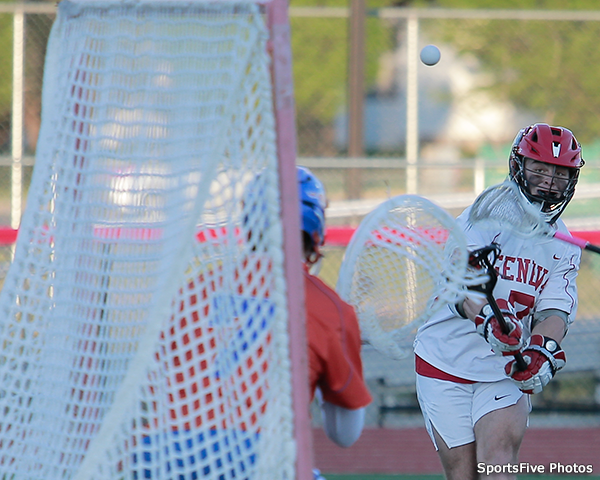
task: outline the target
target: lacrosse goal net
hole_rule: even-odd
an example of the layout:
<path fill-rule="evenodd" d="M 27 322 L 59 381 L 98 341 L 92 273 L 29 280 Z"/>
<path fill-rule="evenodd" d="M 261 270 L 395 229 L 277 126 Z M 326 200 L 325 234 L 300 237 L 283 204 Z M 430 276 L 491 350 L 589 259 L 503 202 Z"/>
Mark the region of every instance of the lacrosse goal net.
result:
<path fill-rule="evenodd" d="M 61 1 L 48 45 L 43 94 L 42 122 L 35 169 L 12 263 L 1 293 L 0 356 L 0 477 L 4 479 L 297 479 L 298 444 L 294 410 L 308 414 L 308 407 L 295 401 L 292 386 L 295 373 L 288 323 L 291 316 L 289 250 L 299 259 L 299 247 L 286 232 L 299 234 L 296 191 L 283 202 L 280 184 L 296 185 L 294 161 L 280 162 L 276 81 L 272 82 L 265 7 L 252 2 L 102 1 Z"/>

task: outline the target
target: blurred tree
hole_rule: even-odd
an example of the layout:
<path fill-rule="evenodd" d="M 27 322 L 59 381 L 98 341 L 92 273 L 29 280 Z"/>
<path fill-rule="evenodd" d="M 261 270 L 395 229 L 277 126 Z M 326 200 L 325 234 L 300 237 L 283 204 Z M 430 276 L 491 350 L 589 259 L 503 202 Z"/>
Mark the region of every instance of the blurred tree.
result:
<path fill-rule="evenodd" d="M 491 8 L 514 9 L 543 10 L 598 10 L 598 2 L 595 0 L 404 0 L 405 6 L 418 7 L 428 6 L 429 7 L 454 8 Z"/>
<path fill-rule="evenodd" d="M 301 130 L 299 149 L 301 155 L 335 155 L 336 151 L 333 146 L 333 120 L 346 103 L 347 97 L 348 54 L 349 44 L 348 18 L 291 17 L 294 78 L 298 128 Z M 381 53 L 391 48 L 390 39 L 391 30 L 375 18 L 367 18 L 365 28 L 365 88 L 368 92 L 374 83 L 378 70 Z M 291 0 L 290 7 L 349 7 L 349 0 Z M 390 0 L 368 0 L 366 8 L 376 8 L 393 4 Z"/>
<path fill-rule="evenodd" d="M 588 142 L 597 138 L 600 130 L 600 116 L 596 114 L 600 109 L 600 52 L 597 47 L 600 30 L 600 22 L 548 21 L 515 21 L 508 25 L 505 20 L 451 20 L 436 23 L 435 31 L 430 33 L 457 48 L 459 54 L 476 58 L 481 69 L 493 75 L 494 80 L 484 88 L 501 100 L 509 101 L 520 108 L 537 114 L 540 121 L 567 126 L 573 130 L 581 142 Z M 489 8 L 557 10 L 598 10 L 600 6 L 597 0 L 438 0 L 434 1 L 416 0 L 412 6 L 421 6 L 451 8 Z"/>
<path fill-rule="evenodd" d="M 470 54 L 479 59 L 481 68 L 493 74 L 496 81 L 486 88 L 497 97 L 539 114 L 540 119 L 570 126 L 583 141 L 595 137 L 600 128 L 600 117 L 596 113 L 600 108 L 600 52 L 596 47 L 600 29 L 600 22 L 519 22 L 516 29 L 508 29 L 505 22 L 487 20 L 437 22 L 444 27 L 430 33 L 454 45 L 463 56 Z M 302 155 L 335 155 L 333 121 L 347 102 L 348 42 L 348 18 L 293 17 L 291 21 L 298 124 L 302 132 L 299 148 Z M 460 8 L 563 9 L 598 10 L 598 0 L 367 0 L 367 8 L 372 9 L 386 6 Z M 35 119 L 39 111 L 38 83 L 41 79 L 44 47 L 51 20 L 38 15 L 38 19 L 28 19 L 26 118 L 29 148 L 34 148 L 38 126 Z M 0 17 L 0 148 L 8 148 L 12 86 L 12 15 L 3 13 Z M 366 27 L 365 93 L 373 89 L 382 54 L 395 46 L 395 26 L 369 16 Z M 291 0 L 291 7 L 304 6 L 348 7 L 350 0 Z"/>
<path fill-rule="evenodd" d="M 13 34 L 12 15 L 6 14 L 1 14 L 0 17 L 0 151 L 9 147 L 10 131 L 10 123 L 12 99 L 12 38 Z"/>
<path fill-rule="evenodd" d="M 26 40 L 25 76 L 26 80 L 25 91 L 25 112 L 26 148 L 31 152 L 35 151 L 37 144 L 41 120 L 41 96 L 47 43 L 55 15 L 36 14 L 27 16 L 26 29 L 27 29 Z"/>
<path fill-rule="evenodd" d="M 38 14 L 26 14 L 25 30 L 26 34 L 24 49 L 25 88 L 24 99 L 25 146 L 30 152 L 35 150 L 39 130 L 40 118 L 41 86 L 43 74 L 46 44 L 54 15 Z M 0 14 L 0 150 L 6 150 L 10 148 L 10 132 L 12 112 L 13 74 L 13 14 Z M 0 0 L 1 3 L 13 3 L 8 0 Z M 54 0 L 47 0 L 48 4 Z"/>

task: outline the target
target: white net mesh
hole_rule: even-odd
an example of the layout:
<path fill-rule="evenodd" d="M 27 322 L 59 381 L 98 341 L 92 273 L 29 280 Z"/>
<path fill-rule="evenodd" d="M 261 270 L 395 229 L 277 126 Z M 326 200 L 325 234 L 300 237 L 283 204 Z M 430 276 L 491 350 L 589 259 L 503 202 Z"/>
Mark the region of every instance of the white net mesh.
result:
<path fill-rule="evenodd" d="M 343 298 L 355 307 L 364 338 L 382 353 L 392 358 L 401 358 L 409 353 L 412 342 L 409 334 L 446 303 L 455 301 L 464 295 L 466 285 L 473 282 L 468 277 L 467 266 L 468 254 L 464 235 L 452 217 L 442 209 L 424 198 L 412 195 L 403 195 L 389 199 L 364 218 L 350 241 L 341 266 L 337 288 Z"/>
<path fill-rule="evenodd" d="M 0 479 L 280 479 L 293 478 L 294 450 L 285 289 L 274 124 L 265 31 L 260 10 L 253 4 L 135 4 L 79 5 L 62 0 L 49 44 L 44 87 L 42 128 L 33 180 L 13 262 L 0 297 L 2 313 L 0 367 Z"/>
<path fill-rule="evenodd" d="M 523 238 L 529 238 L 550 233 L 551 229 L 541 211 L 541 204 L 537 205 L 531 203 L 524 197 L 516 183 L 512 181 L 506 181 L 500 184 L 492 186 L 487 189 L 478 196 L 473 204 L 469 213 L 469 222 L 482 228 L 503 230 L 508 230 L 512 233 Z"/>

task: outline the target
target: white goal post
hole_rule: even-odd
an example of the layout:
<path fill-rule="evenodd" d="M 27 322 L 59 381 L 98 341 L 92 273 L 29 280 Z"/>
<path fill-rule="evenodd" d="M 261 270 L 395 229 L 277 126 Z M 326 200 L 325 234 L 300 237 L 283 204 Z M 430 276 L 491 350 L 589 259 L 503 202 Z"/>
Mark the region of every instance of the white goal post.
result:
<path fill-rule="evenodd" d="M 0 480 L 278 479 L 312 479 L 312 459 L 295 150 L 294 108 L 289 25 L 286 0 L 258 3 L 248 0 L 229 1 L 127 0 L 121 1 L 61 0 L 48 44 L 42 100 L 42 122 L 33 177 L 12 263 L 0 295 L 0 412 Z"/>

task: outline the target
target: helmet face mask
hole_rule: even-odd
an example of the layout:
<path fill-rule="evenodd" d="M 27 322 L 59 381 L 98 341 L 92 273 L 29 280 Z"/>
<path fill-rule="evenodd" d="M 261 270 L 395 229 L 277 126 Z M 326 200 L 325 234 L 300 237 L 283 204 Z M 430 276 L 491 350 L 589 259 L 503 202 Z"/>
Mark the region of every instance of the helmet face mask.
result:
<path fill-rule="evenodd" d="M 534 160 L 526 157 L 524 163 L 524 177 L 529 187 L 529 193 L 538 197 L 543 201 L 549 204 L 559 202 L 564 199 L 572 184 L 571 180 L 577 171 L 568 167 L 562 167 Z"/>
<path fill-rule="evenodd" d="M 540 205 L 541 210 L 549 223 L 553 224 L 560 216 L 574 195 L 580 168 L 585 164 L 581 154 L 581 147 L 570 130 L 562 127 L 552 127 L 546 124 L 535 124 L 521 130 L 513 142 L 509 162 L 510 172 L 509 177 L 517 183 L 521 192 L 529 202 Z"/>

